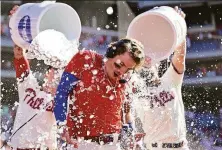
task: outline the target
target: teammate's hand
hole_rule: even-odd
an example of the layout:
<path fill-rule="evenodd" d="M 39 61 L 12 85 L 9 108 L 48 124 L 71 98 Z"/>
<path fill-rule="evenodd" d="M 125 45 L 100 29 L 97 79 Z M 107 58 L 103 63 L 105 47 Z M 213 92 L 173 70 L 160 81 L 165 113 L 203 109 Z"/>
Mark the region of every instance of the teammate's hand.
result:
<path fill-rule="evenodd" d="M 20 6 L 16 5 L 11 9 L 13 10 L 10 10 L 9 14 L 9 18 L 10 17 L 16 12 L 19 7 Z"/>
<path fill-rule="evenodd" d="M 24 56 L 23 53 L 23 49 L 20 47 L 16 45 L 15 45 L 13 50 L 14 52 L 14 58 L 19 59 L 23 57 Z"/>
<path fill-rule="evenodd" d="M 185 18 L 186 14 L 182 11 L 182 9 L 177 6 L 176 5 L 174 9 L 181 17 Z"/>
<path fill-rule="evenodd" d="M 67 144 L 73 145 L 74 148 L 78 148 L 78 144 L 77 141 L 71 139 L 71 138 L 67 130 L 66 126 L 61 127 L 59 130 L 60 130 L 59 133 L 60 131 L 59 135 L 60 135 L 62 140 L 66 141 Z"/>
<path fill-rule="evenodd" d="M 141 139 L 145 137 L 146 133 L 135 133 L 134 137 L 136 142 L 140 141 Z"/>
<path fill-rule="evenodd" d="M 13 50 L 14 52 L 14 57 L 17 59 L 19 59 L 23 57 L 23 49 L 20 47 L 16 45 L 15 45 Z M 9 14 L 9 18 L 10 17 L 16 12 L 19 7 L 20 6 L 16 5 L 11 9 L 13 10 L 10 10 Z"/>

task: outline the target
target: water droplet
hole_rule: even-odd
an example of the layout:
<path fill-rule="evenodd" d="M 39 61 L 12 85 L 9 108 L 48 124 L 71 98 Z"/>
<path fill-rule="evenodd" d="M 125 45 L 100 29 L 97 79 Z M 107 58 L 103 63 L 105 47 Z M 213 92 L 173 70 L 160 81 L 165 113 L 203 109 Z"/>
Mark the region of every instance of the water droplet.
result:
<path fill-rule="evenodd" d="M 120 61 L 122 60 L 118 59 L 117 58 L 116 63 L 120 64 L 122 62 Z"/>
<path fill-rule="evenodd" d="M 99 72 L 97 71 L 99 70 L 95 69 L 93 70 L 92 71 L 93 75 L 95 75 Z"/>
<path fill-rule="evenodd" d="M 85 57 L 86 61 L 87 60 L 90 58 L 87 54 Z"/>
<path fill-rule="evenodd" d="M 114 95 L 111 95 L 109 98 L 109 100 L 113 100 L 114 99 Z"/>
<path fill-rule="evenodd" d="M 89 64 L 84 64 L 84 67 L 87 68 L 89 67 Z"/>
<path fill-rule="evenodd" d="M 87 131 L 87 136 L 91 135 L 90 134 L 90 131 Z"/>

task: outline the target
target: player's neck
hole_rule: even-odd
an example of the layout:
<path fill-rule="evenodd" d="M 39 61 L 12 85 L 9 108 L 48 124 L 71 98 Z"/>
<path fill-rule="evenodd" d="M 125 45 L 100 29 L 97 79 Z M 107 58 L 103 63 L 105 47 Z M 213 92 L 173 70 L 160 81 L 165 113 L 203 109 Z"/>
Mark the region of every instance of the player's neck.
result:
<path fill-rule="evenodd" d="M 42 89 L 45 93 L 50 94 L 53 96 L 55 95 L 55 89 L 44 87 Z"/>

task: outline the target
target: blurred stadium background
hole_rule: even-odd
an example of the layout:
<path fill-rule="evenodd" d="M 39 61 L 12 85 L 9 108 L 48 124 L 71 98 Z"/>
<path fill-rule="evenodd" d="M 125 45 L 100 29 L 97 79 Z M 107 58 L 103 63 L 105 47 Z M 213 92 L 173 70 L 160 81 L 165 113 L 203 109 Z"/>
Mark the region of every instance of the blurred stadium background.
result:
<path fill-rule="evenodd" d="M 107 44 L 125 36 L 129 24 L 134 17 L 156 6 L 167 5 L 172 7 L 177 6 L 181 7 L 186 14 L 186 20 L 188 28 L 187 45 L 186 69 L 182 91 L 183 91 L 183 100 L 185 105 L 188 137 L 191 149 L 198 150 L 205 150 L 222 149 L 222 1 L 149 1 L 135 0 L 133 1 L 56 1 L 67 3 L 75 9 L 80 17 L 83 28 L 82 33 L 80 38 L 81 48 L 92 49 L 101 53 L 105 52 Z M 18 100 L 18 96 L 14 70 L 13 65 L 13 43 L 11 39 L 8 24 L 9 20 L 8 13 L 14 5 L 21 5 L 30 2 L 42 2 L 40 1 L 22 0 L 20 1 L 1 1 L 1 89 L 1 131 L 2 135 L 9 136 L 12 127 Z M 31 67 L 35 68 L 37 63 L 33 62 Z M 159 68 L 164 67 L 165 62 L 163 61 Z"/>

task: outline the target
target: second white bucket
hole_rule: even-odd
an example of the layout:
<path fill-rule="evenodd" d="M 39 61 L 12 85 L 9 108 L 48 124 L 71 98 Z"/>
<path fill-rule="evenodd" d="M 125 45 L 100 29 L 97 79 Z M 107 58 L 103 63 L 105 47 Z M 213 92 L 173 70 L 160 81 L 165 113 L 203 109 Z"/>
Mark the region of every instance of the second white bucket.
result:
<path fill-rule="evenodd" d="M 19 7 L 15 14 L 13 14 L 9 22 L 9 24 L 11 35 L 12 40 L 19 46 L 25 49 L 28 49 L 30 44 L 35 37 L 42 31 L 46 30 L 47 29 L 53 29 L 60 32 L 64 34 L 66 38 L 70 41 L 78 41 L 81 33 L 81 24 L 80 19 L 76 11 L 70 6 L 66 4 L 62 3 L 57 3 L 50 1 L 45 1 L 41 3 L 27 3 Z"/>
<path fill-rule="evenodd" d="M 127 37 L 133 38 L 141 42 L 144 46 L 145 50 L 145 54 L 149 57 L 151 57 L 152 64 L 168 58 L 178 44 L 179 44 L 185 39 L 187 31 L 187 28 L 185 20 L 172 8 L 167 6 L 163 6 L 159 7 L 156 7 L 148 11 L 137 16 L 130 24 L 127 33 Z"/>

